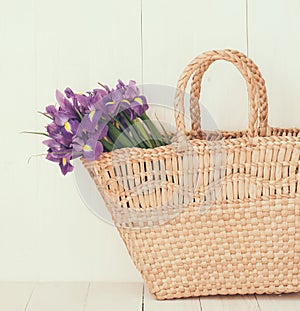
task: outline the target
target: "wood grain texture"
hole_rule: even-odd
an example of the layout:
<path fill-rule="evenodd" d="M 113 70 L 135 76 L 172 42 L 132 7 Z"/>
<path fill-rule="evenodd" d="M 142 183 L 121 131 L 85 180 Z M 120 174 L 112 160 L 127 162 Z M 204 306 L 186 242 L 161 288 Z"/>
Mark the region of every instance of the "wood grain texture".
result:
<path fill-rule="evenodd" d="M 34 283 L 16 283 L 14 282 L 8 283 L 0 282 L 0 310 L 11 311 L 21 311 L 25 310 L 34 289 Z"/>
<path fill-rule="evenodd" d="M 118 310 L 126 311 L 130 311 L 141 310 L 142 302 L 143 289 L 143 285 L 140 283 L 92 283 L 89 290 L 84 311 L 96 311 L 101 310 L 120 311 Z"/>
<path fill-rule="evenodd" d="M 87 294 L 89 283 L 39 283 L 36 287 L 33 293 L 27 308 L 26 311 L 54 311 L 64 311 L 68 310 L 77 311 L 82 311 L 84 306 L 85 301 Z"/>
<path fill-rule="evenodd" d="M 261 309 L 261 311 L 296 311 L 300 310 L 300 293 L 291 293 L 293 294 L 277 295 L 256 295 L 257 300 L 259 305 Z"/>
<path fill-rule="evenodd" d="M 247 46 L 246 27 L 246 1 L 232 0 L 226 1 L 218 0 L 208 1 L 204 0 L 176 1 L 166 1 L 154 0 L 152 1 L 143 1 L 143 77 L 144 83 L 153 83 L 163 86 L 171 86 L 175 89 L 180 75 L 186 66 L 194 57 L 208 50 L 231 48 L 246 53 Z M 201 99 L 201 104 L 205 106 L 216 123 L 218 128 L 225 129 L 243 129 L 247 127 L 247 110 L 248 112 L 246 85 L 238 71 L 232 65 L 221 62 L 214 63 L 204 77 Z M 161 104 L 173 106 L 173 102 Z M 207 124 L 206 129 L 210 126 L 211 121 Z M 230 116 L 234 112 L 235 118 Z M 201 123 L 206 124 L 205 120 Z"/>
<path fill-rule="evenodd" d="M 35 29 L 34 18 L 34 6 L 33 1 L 23 1 L 13 0 L 8 2 L 1 1 L 0 20 L 0 36 L 1 40 L 0 59 L 0 82 L 2 91 L 1 108 L 5 116 L 0 123 L 0 137 L 2 146 L 10 150 L 9 155 L 1 154 L 0 168 L 1 174 L 0 189 L 0 238 L 1 260 L 0 271 L 1 281 L 19 281 L 36 280 L 38 276 L 36 268 L 39 263 L 37 253 L 39 238 L 38 216 L 39 212 L 36 195 L 37 162 L 30 162 L 29 166 L 27 161 L 30 156 L 37 153 L 37 144 L 41 142 L 40 138 L 19 133 L 23 130 L 36 130 L 35 72 L 35 42 L 34 33 Z"/>
<path fill-rule="evenodd" d="M 102 0 L 72 1 L 55 1 L 37 0 L 36 5 L 36 87 L 38 110 L 43 110 L 46 105 L 55 102 L 55 90 L 59 88 L 62 92 L 68 86 L 78 92 L 89 90 L 98 87 L 98 81 L 108 84 L 114 85 L 119 77 L 126 81 L 133 78 L 139 80 L 141 76 L 140 65 L 141 61 L 140 38 L 140 0 L 131 0 L 124 2 L 118 0 L 106 1 Z M 81 200 L 74 182 L 74 178 L 72 174 L 63 178 L 58 167 L 43 159 L 39 159 L 37 195 L 40 212 L 41 243 L 39 252 L 40 260 L 40 279 L 49 281 L 80 280 L 123 281 L 141 281 L 140 277 L 132 263 L 115 229 L 96 218 L 86 207 Z M 48 121 L 39 116 L 39 129 Z M 45 151 L 44 145 L 40 144 L 39 154 Z M 52 192 L 51 200 L 44 199 Z M 98 204 L 105 208 L 101 200 Z"/>
<path fill-rule="evenodd" d="M 144 0 L 142 10 L 143 24 L 141 30 L 141 0 L 118 1 L 91 0 L 83 1 L 10 0 L 2 3 L 0 14 L 0 33 L 1 41 L 0 78 L 3 91 L 1 103 L 2 112 L 8 114 L 0 123 L 1 146 L 10 152 L 3 152 L 0 160 L 1 179 L 0 218 L 1 280 L 64 280 L 141 281 L 115 229 L 102 223 L 91 214 L 80 200 L 72 176 L 62 178 L 57 167 L 41 158 L 34 159 L 27 165 L 28 156 L 45 152 L 41 138 L 18 134 L 24 130 L 42 130 L 46 121 L 35 113 L 55 101 L 54 94 L 56 87 L 63 90 L 67 85 L 79 91 L 95 87 L 97 81 L 112 83 L 119 77 L 125 80 L 133 78 L 141 82 L 175 86 L 178 78 L 185 65 L 194 57 L 205 50 L 231 48 L 247 52 L 246 1 L 234 0 L 192 0 L 188 1 Z M 300 2 L 296 0 L 282 0 L 270 1 L 248 0 L 249 55 L 259 66 L 266 81 L 270 102 L 270 123 L 275 126 L 299 126 L 300 90 L 298 86 L 300 67 L 300 62 L 297 55 L 300 45 Z M 202 103 L 208 107 L 219 128 L 226 129 L 247 128 L 247 99 L 244 81 L 232 66 L 218 62 L 204 78 Z M 168 110 L 170 120 L 174 122 L 173 114 Z M 142 77 L 142 49 L 144 60 Z"/>
<path fill-rule="evenodd" d="M 179 311 L 183 310 L 194 311 L 200 311 L 200 303 L 198 298 L 183 299 L 167 300 L 160 301 L 156 300 L 151 296 L 147 290 L 148 289 L 145 289 L 144 296 L 144 311 Z"/>
<path fill-rule="evenodd" d="M 266 81 L 269 100 L 270 122 L 271 126 L 280 127 L 290 127 L 299 126 L 299 121 L 300 107 L 299 103 L 300 93 L 299 83 L 300 77 L 300 63 L 297 56 L 297 52 L 300 48 L 300 21 L 299 17 L 300 13 L 300 2 L 297 0 L 292 0 L 288 1 L 280 0 L 273 1 L 269 0 L 266 1 L 252 0 L 248 2 L 249 26 L 249 54 L 259 66 Z"/>
<path fill-rule="evenodd" d="M 22 283 L 2 282 L 0 285 L 0 310 L 11 311 L 83 311 L 93 311 L 104 310 L 117 311 L 121 310 L 128 311 L 204 311 L 279 311 L 296 311 L 300 310 L 300 294 L 270 295 L 242 296 L 214 296 L 198 298 L 161 301 L 154 300 L 145 289 L 143 300 L 143 283 L 42 283 L 38 284 L 32 283 Z M 144 303 L 142 310 L 142 302 Z"/>
<path fill-rule="evenodd" d="M 263 311 L 259 307 L 256 300 L 254 295 L 247 295 L 243 296 L 238 295 L 234 296 L 221 296 L 201 297 L 200 300 L 202 311 Z"/>

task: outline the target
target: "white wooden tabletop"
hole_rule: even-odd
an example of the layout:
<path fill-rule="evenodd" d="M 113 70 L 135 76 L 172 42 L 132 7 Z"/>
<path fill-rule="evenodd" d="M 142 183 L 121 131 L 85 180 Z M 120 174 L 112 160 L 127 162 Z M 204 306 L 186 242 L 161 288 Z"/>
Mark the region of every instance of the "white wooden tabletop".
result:
<path fill-rule="evenodd" d="M 224 296 L 218 296 L 166 301 L 155 301 L 141 283 L 87 283 L 0 283 L 0 310 L 5 311 L 107 311 L 197 311 L 253 311 L 257 310 L 262 311 L 300 311 L 300 294 L 268 295 Z"/>

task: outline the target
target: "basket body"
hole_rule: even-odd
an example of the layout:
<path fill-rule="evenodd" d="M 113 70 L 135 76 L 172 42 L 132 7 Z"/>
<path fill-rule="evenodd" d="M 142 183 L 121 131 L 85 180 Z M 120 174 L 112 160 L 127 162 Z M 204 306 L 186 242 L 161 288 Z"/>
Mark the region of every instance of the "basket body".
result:
<path fill-rule="evenodd" d="M 97 161 L 83 162 L 97 186 L 114 221 L 134 263 L 142 275 L 149 290 L 157 300 L 206 295 L 227 294 L 279 293 L 300 291 L 300 129 L 282 129 L 268 127 L 268 105 L 265 84 L 256 65 L 241 52 L 226 50 L 207 52 L 197 57 L 187 66 L 178 82 L 175 103 L 175 122 L 179 133 L 172 144 L 154 149 L 126 148 L 102 154 Z M 210 133 L 201 131 L 199 99 L 203 74 L 215 60 L 225 60 L 234 64 L 245 78 L 250 102 L 249 125 L 247 131 Z M 187 132 L 184 121 L 184 90 L 192 76 L 190 108 L 192 123 L 192 129 Z"/>
<path fill-rule="evenodd" d="M 300 291 L 300 180 L 299 176 L 300 146 L 300 130 L 285 130 L 273 129 L 274 134 L 281 131 L 281 135 L 266 137 L 251 142 L 246 138 L 232 138 L 219 142 L 210 143 L 197 139 L 191 140 L 191 148 L 187 154 L 176 153 L 176 144 L 151 150 L 135 149 L 128 150 L 128 158 L 124 162 L 124 149 L 103 155 L 97 162 L 83 162 L 100 190 L 107 206 L 112 214 L 121 236 L 135 265 L 141 273 L 150 292 L 158 299 L 166 299 L 206 295 L 227 294 L 278 293 Z M 184 162 L 184 157 L 188 158 L 190 163 L 198 163 L 198 182 L 189 184 L 193 189 L 193 198 L 184 204 L 176 188 L 174 197 L 174 187 L 168 187 L 169 184 L 186 180 L 183 172 L 189 172 Z M 163 202 L 163 197 L 171 198 L 183 205 L 175 212 L 171 210 L 169 219 L 164 218 L 159 209 L 168 202 Z M 225 170 L 223 175 L 218 169 L 211 169 L 216 160 L 216 150 L 224 151 Z M 145 218 L 133 213 L 120 214 L 120 205 L 124 210 L 137 209 L 146 213 Z M 126 184 L 135 188 L 148 182 L 149 186 L 141 192 L 128 192 Z M 164 188 L 154 188 L 150 180 L 160 180 Z M 148 214 L 146 209 L 157 208 L 157 215 Z M 158 174 L 157 167 L 164 168 L 167 174 Z M 163 223 L 159 224 L 159 218 L 163 218 Z M 191 169 L 190 174 L 196 175 Z"/>

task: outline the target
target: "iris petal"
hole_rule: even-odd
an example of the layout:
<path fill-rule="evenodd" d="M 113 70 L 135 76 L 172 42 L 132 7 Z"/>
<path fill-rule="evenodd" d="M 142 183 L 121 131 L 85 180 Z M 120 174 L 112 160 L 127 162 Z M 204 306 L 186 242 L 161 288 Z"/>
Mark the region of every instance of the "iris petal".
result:
<path fill-rule="evenodd" d="M 133 100 L 136 102 L 142 106 L 143 106 L 143 102 L 141 98 L 139 97 L 137 97 Z"/>
<path fill-rule="evenodd" d="M 94 116 L 96 111 L 95 110 L 91 110 L 89 114 L 89 118 L 92 123 L 93 117 Z"/>
<path fill-rule="evenodd" d="M 91 152 L 93 150 L 92 147 L 86 144 L 81 148 L 86 152 Z"/>
<path fill-rule="evenodd" d="M 66 121 L 64 125 L 64 127 L 67 132 L 72 134 L 72 131 L 70 123 L 67 121 Z"/>
<path fill-rule="evenodd" d="M 65 166 L 66 166 L 67 162 L 67 160 L 64 156 L 62 159 L 62 165 Z"/>

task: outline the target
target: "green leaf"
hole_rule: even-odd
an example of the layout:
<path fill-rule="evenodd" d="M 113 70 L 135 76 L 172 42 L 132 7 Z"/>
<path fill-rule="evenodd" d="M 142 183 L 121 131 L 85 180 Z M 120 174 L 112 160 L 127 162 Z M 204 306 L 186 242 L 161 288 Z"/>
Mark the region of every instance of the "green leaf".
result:
<path fill-rule="evenodd" d="M 150 147 L 148 148 L 153 148 L 157 145 L 153 144 L 153 140 L 151 143 L 151 138 L 146 131 L 143 125 L 138 118 L 137 118 L 133 120 L 133 122 L 138 131 L 144 139 L 146 144 Z"/>
<path fill-rule="evenodd" d="M 104 147 L 107 151 L 112 151 L 113 149 L 113 144 L 109 142 L 104 138 L 100 140 L 100 141 Z"/>
<path fill-rule="evenodd" d="M 126 138 L 128 138 L 134 146 L 138 146 L 139 144 L 137 139 L 136 141 L 136 138 L 131 131 L 131 135 L 133 135 L 133 137 L 131 136 L 130 135 L 129 131 L 126 129 L 125 128 L 121 123 L 120 121 L 115 118 L 114 119 L 114 120 L 118 125 L 121 129 L 122 131 L 122 135 L 126 136 Z M 127 124 L 128 126 L 128 123 Z M 131 126 L 131 123 L 130 124 Z"/>
<path fill-rule="evenodd" d="M 28 158 L 27 162 L 29 165 L 29 163 L 33 157 L 38 157 L 45 156 L 48 154 L 43 154 L 45 153 L 41 154 L 32 155 Z"/>
<path fill-rule="evenodd" d="M 149 146 L 144 142 L 142 137 L 140 136 L 138 131 L 134 125 L 131 121 L 129 117 L 126 113 L 122 113 L 122 114 L 127 125 L 130 131 L 130 132 L 133 136 L 135 140 L 137 146 L 141 148 L 148 148 Z M 125 131 L 127 131 L 126 128 Z"/>
<path fill-rule="evenodd" d="M 167 140 L 167 144 L 170 144 L 171 143 L 171 139 L 165 128 L 161 122 L 160 121 L 156 113 L 155 112 L 155 116 L 161 127 L 164 133 Z"/>
<path fill-rule="evenodd" d="M 39 111 L 38 112 L 38 113 L 52 120 L 53 120 L 53 117 L 52 117 L 46 113 Z"/>
<path fill-rule="evenodd" d="M 110 121 L 108 124 L 108 132 L 109 136 L 111 139 L 113 143 L 118 142 L 118 144 L 123 145 L 120 147 L 134 147 L 134 146 L 130 140 L 123 135 L 121 133 Z"/>
<path fill-rule="evenodd" d="M 83 117 L 79 110 L 75 107 L 74 107 L 77 113 L 80 118 L 81 121 L 83 118 Z"/>
<path fill-rule="evenodd" d="M 46 133 L 41 132 L 27 131 L 22 131 L 21 134 L 27 134 L 42 135 L 48 137 L 50 136 Z"/>
<path fill-rule="evenodd" d="M 163 138 L 161 134 L 156 127 L 150 118 L 145 113 L 140 117 L 144 122 L 147 127 L 148 127 L 149 131 L 153 134 L 154 138 L 154 139 L 157 143 L 158 147 L 159 146 L 165 145 Z"/>

